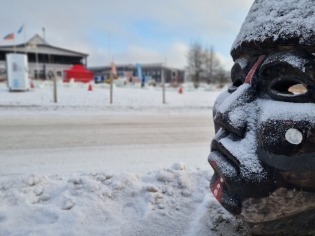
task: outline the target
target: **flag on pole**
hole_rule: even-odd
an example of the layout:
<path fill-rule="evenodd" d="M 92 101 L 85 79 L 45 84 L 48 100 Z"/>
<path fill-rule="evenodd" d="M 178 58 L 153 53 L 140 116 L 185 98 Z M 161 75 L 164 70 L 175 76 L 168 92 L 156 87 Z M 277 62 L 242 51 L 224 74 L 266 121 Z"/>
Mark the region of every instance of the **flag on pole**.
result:
<path fill-rule="evenodd" d="M 6 35 L 4 38 L 4 40 L 14 40 L 14 33 L 13 33 Z"/>
<path fill-rule="evenodd" d="M 24 23 L 19 29 L 17 32 L 19 34 L 23 31 L 24 25 Z"/>
<path fill-rule="evenodd" d="M 137 70 L 137 76 L 140 78 L 142 78 L 142 68 L 140 64 L 138 63 L 136 64 Z"/>

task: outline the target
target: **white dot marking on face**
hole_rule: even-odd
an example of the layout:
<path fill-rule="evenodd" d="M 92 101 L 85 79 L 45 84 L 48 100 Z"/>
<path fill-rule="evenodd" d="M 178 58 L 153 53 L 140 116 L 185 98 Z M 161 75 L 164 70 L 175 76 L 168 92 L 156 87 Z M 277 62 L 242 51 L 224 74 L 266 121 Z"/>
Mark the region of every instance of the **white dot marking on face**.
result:
<path fill-rule="evenodd" d="M 223 182 L 223 178 L 220 178 L 220 181 Z"/>
<path fill-rule="evenodd" d="M 214 191 L 214 196 L 216 197 L 218 193 L 218 190 L 216 188 Z"/>
<path fill-rule="evenodd" d="M 295 144 L 296 145 L 301 143 L 303 138 L 302 133 L 296 129 L 292 128 L 288 129 L 285 135 L 286 140 L 292 144 Z"/>

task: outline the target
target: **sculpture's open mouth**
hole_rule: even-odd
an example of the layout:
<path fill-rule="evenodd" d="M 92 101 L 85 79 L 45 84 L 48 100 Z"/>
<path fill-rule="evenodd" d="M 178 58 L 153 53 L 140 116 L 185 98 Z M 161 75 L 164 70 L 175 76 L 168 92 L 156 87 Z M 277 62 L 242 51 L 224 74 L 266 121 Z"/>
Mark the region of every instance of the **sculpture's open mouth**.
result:
<path fill-rule="evenodd" d="M 212 151 L 209 156 L 208 160 L 215 172 L 211 180 L 210 187 L 211 190 L 216 199 L 229 211 L 236 214 L 240 214 L 241 208 L 241 204 L 238 198 L 232 193 L 236 191 L 231 191 L 231 187 L 234 188 L 238 185 L 239 180 L 237 167 L 233 164 L 229 160 L 226 156 L 219 151 Z"/>
<path fill-rule="evenodd" d="M 224 181 L 222 177 L 219 177 L 214 183 L 210 185 L 210 188 L 213 194 L 217 200 L 221 203 L 222 201 L 222 195 L 224 187 Z"/>

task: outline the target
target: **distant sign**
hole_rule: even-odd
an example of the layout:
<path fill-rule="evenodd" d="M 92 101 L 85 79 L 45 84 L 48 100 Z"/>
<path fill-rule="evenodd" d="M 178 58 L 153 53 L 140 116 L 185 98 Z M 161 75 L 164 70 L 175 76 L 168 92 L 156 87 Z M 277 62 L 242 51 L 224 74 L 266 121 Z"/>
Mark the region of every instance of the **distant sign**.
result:
<path fill-rule="evenodd" d="M 137 68 L 137 76 L 140 78 L 142 78 L 142 68 L 140 64 L 138 63 L 136 64 Z"/>
<path fill-rule="evenodd" d="M 29 88 L 29 84 L 27 66 L 28 64 L 26 55 L 22 54 L 8 54 L 6 55 L 7 75 L 7 83 L 9 90 L 28 90 Z"/>

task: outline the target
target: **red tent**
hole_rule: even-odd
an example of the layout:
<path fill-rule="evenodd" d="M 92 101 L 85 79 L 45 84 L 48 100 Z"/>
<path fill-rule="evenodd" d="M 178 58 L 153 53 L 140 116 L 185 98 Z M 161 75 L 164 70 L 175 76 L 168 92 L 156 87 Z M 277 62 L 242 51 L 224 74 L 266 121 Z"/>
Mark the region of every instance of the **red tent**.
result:
<path fill-rule="evenodd" d="M 66 70 L 64 70 L 65 77 L 64 82 L 69 82 L 71 78 L 73 78 L 75 82 L 80 82 L 87 83 L 93 80 L 94 76 L 94 74 L 93 72 L 88 70 L 81 64 L 75 64 L 70 68 Z"/>

